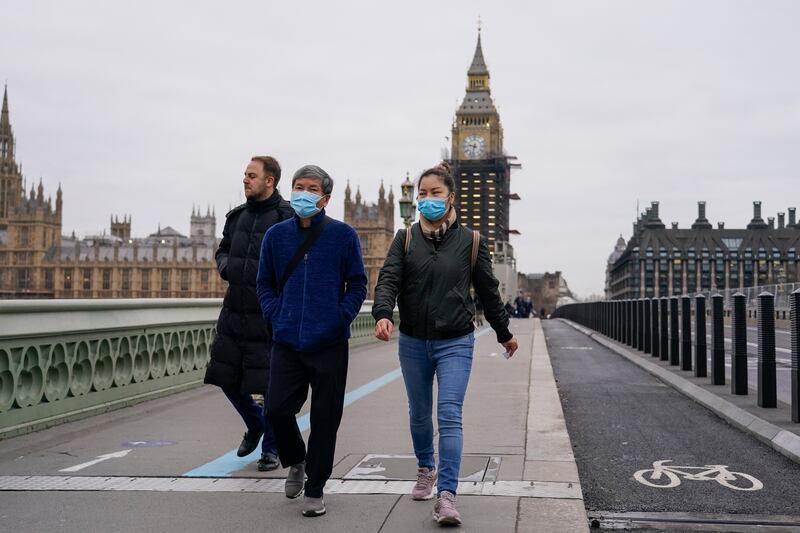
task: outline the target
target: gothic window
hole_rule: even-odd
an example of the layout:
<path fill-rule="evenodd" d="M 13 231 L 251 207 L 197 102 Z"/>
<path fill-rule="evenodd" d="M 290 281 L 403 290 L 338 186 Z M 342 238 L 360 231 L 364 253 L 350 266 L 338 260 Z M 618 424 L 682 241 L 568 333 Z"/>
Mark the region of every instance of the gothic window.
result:
<path fill-rule="evenodd" d="M 170 269 L 161 269 L 161 291 L 166 292 L 170 290 Z"/>
<path fill-rule="evenodd" d="M 30 288 L 31 279 L 30 270 L 26 268 L 16 269 L 16 288 L 24 290 Z"/>
<path fill-rule="evenodd" d="M 82 269 L 83 277 L 83 290 L 91 290 L 92 286 L 92 270 L 93 269 L 89 268 Z"/>
<path fill-rule="evenodd" d="M 111 269 L 105 267 L 102 271 L 102 290 L 111 290 Z"/>
<path fill-rule="evenodd" d="M 181 271 L 180 290 L 183 291 L 188 291 L 189 289 L 189 277 L 190 271 L 185 269 Z"/>
<path fill-rule="evenodd" d="M 63 270 L 63 290 L 72 290 L 72 277 L 73 273 L 71 268 Z"/>
<path fill-rule="evenodd" d="M 141 291 L 150 291 L 150 270 L 144 269 L 141 273 Z"/>
<path fill-rule="evenodd" d="M 50 290 L 54 289 L 54 272 L 52 268 L 44 269 L 44 283 L 45 289 Z"/>
<path fill-rule="evenodd" d="M 130 279 L 131 269 L 127 268 L 122 269 L 122 281 L 121 279 L 122 290 L 126 291 L 130 290 L 131 286 Z"/>
<path fill-rule="evenodd" d="M 209 279 L 209 271 L 205 269 L 201 271 L 201 284 L 203 289 L 206 290 L 208 289 Z"/>

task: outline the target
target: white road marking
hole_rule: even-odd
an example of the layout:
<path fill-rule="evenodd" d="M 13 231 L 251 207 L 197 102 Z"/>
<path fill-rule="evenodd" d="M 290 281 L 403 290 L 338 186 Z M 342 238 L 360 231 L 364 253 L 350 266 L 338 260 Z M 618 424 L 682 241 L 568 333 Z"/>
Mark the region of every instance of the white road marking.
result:
<path fill-rule="evenodd" d="M 0 491 L 142 491 L 165 492 L 238 492 L 283 493 L 285 480 L 270 478 L 127 477 L 85 476 L 0 476 Z M 459 482 L 458 495 L 505 496 L 533 498 L 583 499 L 581 489 L 578 483 L 539 481 L 498 481 L 494 482 Z M 330 479 L 323 490 L 327 494 L 410 494 L 415 481 L 391 481 Z"/>
<path fill-rule="evenodd" d="M 699 467 L 666 465 L 673 460 L 660 460 L 653 462 L 653 468 L 636 471 L 633 476 L 635 480 L 647 486 L 657 488 L 675 488 L 681 484 L 681 479 L 693 481 L 714 481 L 727 488 L 739 491 L 754 491 L 763 489 L 763 483 L 756 478 L 746 473 L 729 471 L 727 465 L 706 465 Z"/>
<path fill-rule="evenodd" d="M 98 456 L 94 460 L 79 464 L 74 466 L 59 470 L 61 472 L 76 472 L 94 465 L 107 460 L 115 458 L 120 458 L 124 457 L 131 452 L 131 449 L 128 449 L 120 451 L 111 453 Z"/>

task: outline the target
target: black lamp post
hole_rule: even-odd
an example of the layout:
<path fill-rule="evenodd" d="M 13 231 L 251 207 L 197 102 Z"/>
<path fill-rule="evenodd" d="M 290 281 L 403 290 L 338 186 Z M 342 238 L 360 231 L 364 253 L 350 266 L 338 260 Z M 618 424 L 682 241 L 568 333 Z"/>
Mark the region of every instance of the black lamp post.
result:
<path fill-rule="evenodd" d="M 407 173 L 406 181 L 401 184 L 401 197 L 399 201 L 400 209 L 400 214 L 404 222 L 406 228 L 409 228 L 413 224 L 415 216 L 416 206 L 414 202 L 413 194 L 414 186 Z"/>

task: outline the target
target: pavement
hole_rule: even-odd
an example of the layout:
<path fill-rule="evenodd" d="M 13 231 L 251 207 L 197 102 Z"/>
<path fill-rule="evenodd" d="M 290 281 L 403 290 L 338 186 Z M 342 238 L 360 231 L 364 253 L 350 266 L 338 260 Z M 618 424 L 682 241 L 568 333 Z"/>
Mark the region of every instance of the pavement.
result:
<path fill-rule="evenodd" d="M 753 397 L 731 397 L 728 387 L 708 386 L 708 378 L 694 378 L 691 372 L 684 372 L 568 321 L 552 320 L 545 322 L 545 334 L 582 483 L 587 513 L 596 526 L 606 529 L 634 529 L 638 531 L 800 531 L 800 465 L 776 447 L 769 433 L 759 434 L 772 425 L 765 417 L 771 417 L 785 435 L 800 428 L 800 424 L 790 424 L 784 409 L 758 410 Z M 654 473 L 659 464 L 668 469 L 658 477 Z"/>
<path fill-rule="evenodd" d="M 407 402 L 397 359 L 397 341 L 358 346 L 351 349 L 346 405 L 337 445 L 333 475 L 326 489 L 327 515 L 311 519 L 300 516 L 299 501 L 286 499 L 281 492 L 286 469 L 264 474 L 256 470 L 257 453 L 240 460 L 233 452 L 245 428 L 218 388 L 206 386 L 38 432 L 0 441 L 0 531 L 29 532 L 54 531 L 102 531 L 106 532 L 173 531 L 214 532 L 259 530 L 283 531 L 412 532 L 439 529 L 431 519 L 432 502 L 413 502 L 409 496 L 416 469 L 408 427 Z M 478 330 L 471 378 L 464 409 L 464 454 L 458 500 L 464 523 L 462 531 L 577 533 L 589 531 L 578 471 L 540 321 L 513 319 L 511 328 L 521 344 L 518 353 L 507 361 L 489 328 Z M 307 405 L 297 417 L 307 438 Z"/>

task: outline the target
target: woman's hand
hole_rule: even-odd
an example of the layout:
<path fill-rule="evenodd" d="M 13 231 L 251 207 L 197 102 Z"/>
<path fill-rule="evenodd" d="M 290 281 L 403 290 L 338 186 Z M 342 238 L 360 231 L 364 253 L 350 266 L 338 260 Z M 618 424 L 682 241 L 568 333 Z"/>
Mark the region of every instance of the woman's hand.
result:
<path fill-rule="evenodd" d="M 376 324 L 375 329 L 375 336 L 380 340 L 389 341 L 391 337 L 393 329 L 393 323 L 388 319 L 383 318 L 379 320 Z"/>
<path fill-rule="evenodd" d="M 508 342 L 501 343 L 505 350 L 508 354 L 508 358 L 512 357 L 518 348 L 518 343 L 516 337 L 512 337 Z"/>

